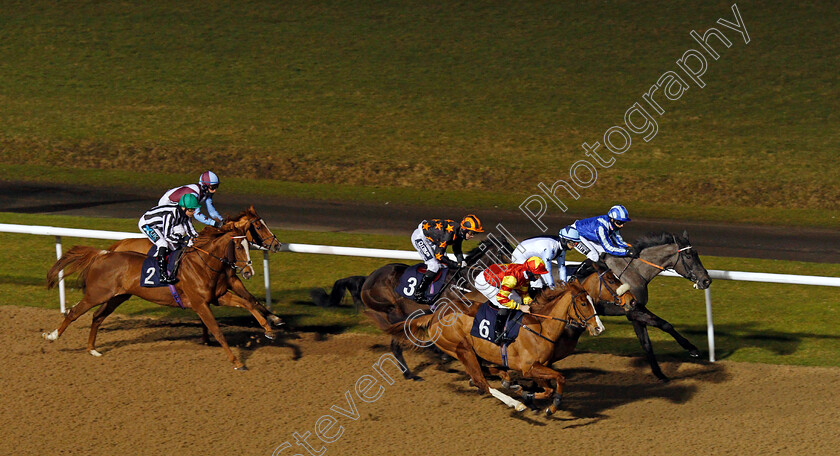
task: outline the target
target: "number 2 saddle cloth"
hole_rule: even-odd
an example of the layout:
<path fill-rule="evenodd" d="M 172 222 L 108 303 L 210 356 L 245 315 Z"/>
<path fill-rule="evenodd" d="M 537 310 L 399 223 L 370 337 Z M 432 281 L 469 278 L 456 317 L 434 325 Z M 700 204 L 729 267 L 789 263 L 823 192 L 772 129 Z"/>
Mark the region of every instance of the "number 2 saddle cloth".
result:
<path fill-rule="evenodd" d="M 163 287 L 169 285 L 160 282 L 160 273 L 157 260 L 153 255 L 157 247 L 152 247 L 147 254 L 146 258 L 143 263 L 142 272 L 140 280 L 142 287 Z M 183 250 L 179 249 L 169 254 L 167 263 L 168 267 L 168 271 L 173 271 L 179 261 Z"/>

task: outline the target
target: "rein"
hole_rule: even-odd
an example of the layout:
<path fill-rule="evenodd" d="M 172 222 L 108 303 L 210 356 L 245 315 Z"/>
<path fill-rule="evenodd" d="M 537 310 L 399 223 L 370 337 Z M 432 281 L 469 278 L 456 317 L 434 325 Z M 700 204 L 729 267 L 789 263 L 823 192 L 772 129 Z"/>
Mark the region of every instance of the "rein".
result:
<path fill-rule="evenodd" d="M 681 253 L 686 250 L 693 249 L 691 245 L 684 247 L 680 248 L 674 253 L 670 256 L 678 255 L 680 261 L 684 268 L 689 274 L 689 280 L 696 281 L 696 277 L 692 270 L 687 266 L 685 258 Z M 632 258 L 625 267 L 622 273 L 627 269 L 634 259 L 653 267 L 661 271 L 665 271 L 667 269 L 657 264 L 648 261 L 641 258 Z M 679 246 L 674 237 L 674 243 L 678 248 Z M 620 279 L 621 275 L 618 276 Z"/>
<path fill-rule="evenodd" d="M 222 265 L 222 269 L 218 270 L 211 267 L 207 261 L 200 254 L 199 257 L 208 269 L 216 273 L 222 273 L 224 270 L 224 266 L 228 266 L 232 267 L 236 270 L 244 269 L 237 266 L 237 263 L 242 262 L 235 259 L 235 254 L 234 256 L 234 260 L 232 261 L 228 259 L 217 256 L 199 247 L 194 246 L 190 248 L 205 254 L 218 260 Z M 242 238 L 244 236 L 233 236 L 229 242 L 232 243 L 234 239 L 238 238 Z M 249 262 L 245 261 L 247 267 Z"/>
<path fill-rule="evenodd" d="M 587 318 L 575 319 L 570 318 L 566 319 L 533 313 L 529 313 L 526 315 L 531 315 L 537 317 L 562 322 L 572 327 L 583 328 L 587 327 L 588 321 L 595 317 L 598 314 L 594 314 Z M 517 322 L 521 327 L 552 344 L 556 344 L 556 340 L 553 341 L 525 325 L 520 322 Z M 574 295 L 573 296 L 570 305 L 573 311 L 577 314 L 578 312 L 575 308 L 575 301 L 577 297 L 587 292 L 583 291 Z M 562 334 L 557 338 L 562 337 Z"/>

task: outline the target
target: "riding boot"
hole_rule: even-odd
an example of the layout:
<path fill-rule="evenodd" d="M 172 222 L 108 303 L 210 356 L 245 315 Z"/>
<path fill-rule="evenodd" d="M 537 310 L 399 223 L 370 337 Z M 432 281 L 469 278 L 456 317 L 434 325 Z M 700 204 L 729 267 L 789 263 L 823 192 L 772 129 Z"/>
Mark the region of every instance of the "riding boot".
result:
<path fill-rule="evenodd" d="M 431 284 L 435 275 L 436 275 L 437 271 L 431 271 L 427 270 L 421 279 L 413 296 L 413 300 L 421 304 L 429 304 L 430 300 L 426 298 L 425 293 L 428 288 Z"/>
<path fill-rule="evenodd" d="M 169 284 L 174 283 L 167 270 L 168 256 L 170 249 L 161 246 L 158 250 L 156 258 L 157 258 L 158 265 L 160 278 L 160 282 L 164 284 Z"/>
<path fill-rule="evenodd" d="M 498 345 L 502 343 L 504 337 L 505 329 L 505 325 L 507 321 L 508 316 L 511 309 L 505 308 L 503 309 L 497 309 L 497 314 L 494 331 L 494 343 Z"/>

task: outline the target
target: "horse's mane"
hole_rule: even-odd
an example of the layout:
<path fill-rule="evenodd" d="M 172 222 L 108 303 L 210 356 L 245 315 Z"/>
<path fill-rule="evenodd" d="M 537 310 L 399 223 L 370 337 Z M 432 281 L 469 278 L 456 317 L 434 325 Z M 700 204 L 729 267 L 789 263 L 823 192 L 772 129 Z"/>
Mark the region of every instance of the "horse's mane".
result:
<path fill-rule="evenodd" d="M 633 244 L 633 248 L 639 251 L 643 250 L 647 248 L 662 245 L 672 244 L 676 241 L 679 247 L 684 247 L 690 244 L 689 243 L 688 239 L 682 236 L 662 231 L 664 232 L 653 233 L 649 233 L 637 239 Z"/>
<path fill-rule="evenodd" d="M 206 244 L 230 231 L 221 230 L 212 226 L 206 226 L 199 234 L 199 235 L 194 241 L 194 245 L 201 246 Z"/>
<path fill-rule="evenodd" d="M 531 306 L 531 311 L 538 313 L 544 313 L 556 304 L 558 297 L 567 291 L 574 293 L 578 293 L 584 290 L 575 282 L 567 282 L 557 285 L 553 290 L 549 288 L 543 288 L 535 298 Z"/>
<path fill-rule="evenodd" d="M 248 217 L 258 218 L 259 216 L 253 208 L 252 206 L 245 210 L 244 210 L 234 217 L 229 215 L 225 217 L 225 222 L 238 221 L 247 216 Z"/>

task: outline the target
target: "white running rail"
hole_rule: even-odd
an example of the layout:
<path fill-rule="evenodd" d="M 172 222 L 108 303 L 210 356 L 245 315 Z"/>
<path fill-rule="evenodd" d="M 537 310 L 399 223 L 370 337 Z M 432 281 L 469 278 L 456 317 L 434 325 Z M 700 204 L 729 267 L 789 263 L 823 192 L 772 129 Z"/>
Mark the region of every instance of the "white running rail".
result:
<path fill-rule="evenodd" d="M 0 232 L 51 236 L 55 237 L 57 258 L 61 258 L 62 252 L 61 237 L 69 237 L 118 240 L 128 238 L 143 238 L 142 233 L 130 232 L 122 232 L 30 225 L 0 224 Z M 714 279 L 771 283 L 840 287 L 840 277 L 814 276 L 715 270 L 708 270 L 709 276 Z M 282 246 L 281 251 L 310 254 L 318 254 L 411 260 L 419 261 L 423 258 L 415 251 L 392 250 L 289 243 Z M 712 313 L 712 305 L 710 289 L 706 289 L 705 294 L 709 351 L 710 361 L 714 362 L 714 333 Z M 270 309 L 271 304 L 268 251 L 264 251 L 264 268 L 266 303 Z M 59 295 L 61 313 L 66 310 L 64 280 L 60 272 Z M 664 276 L 681 277 L 670 269 L 660 273 Z M 578 263 L 568 262 L 573 265 Z"/>

